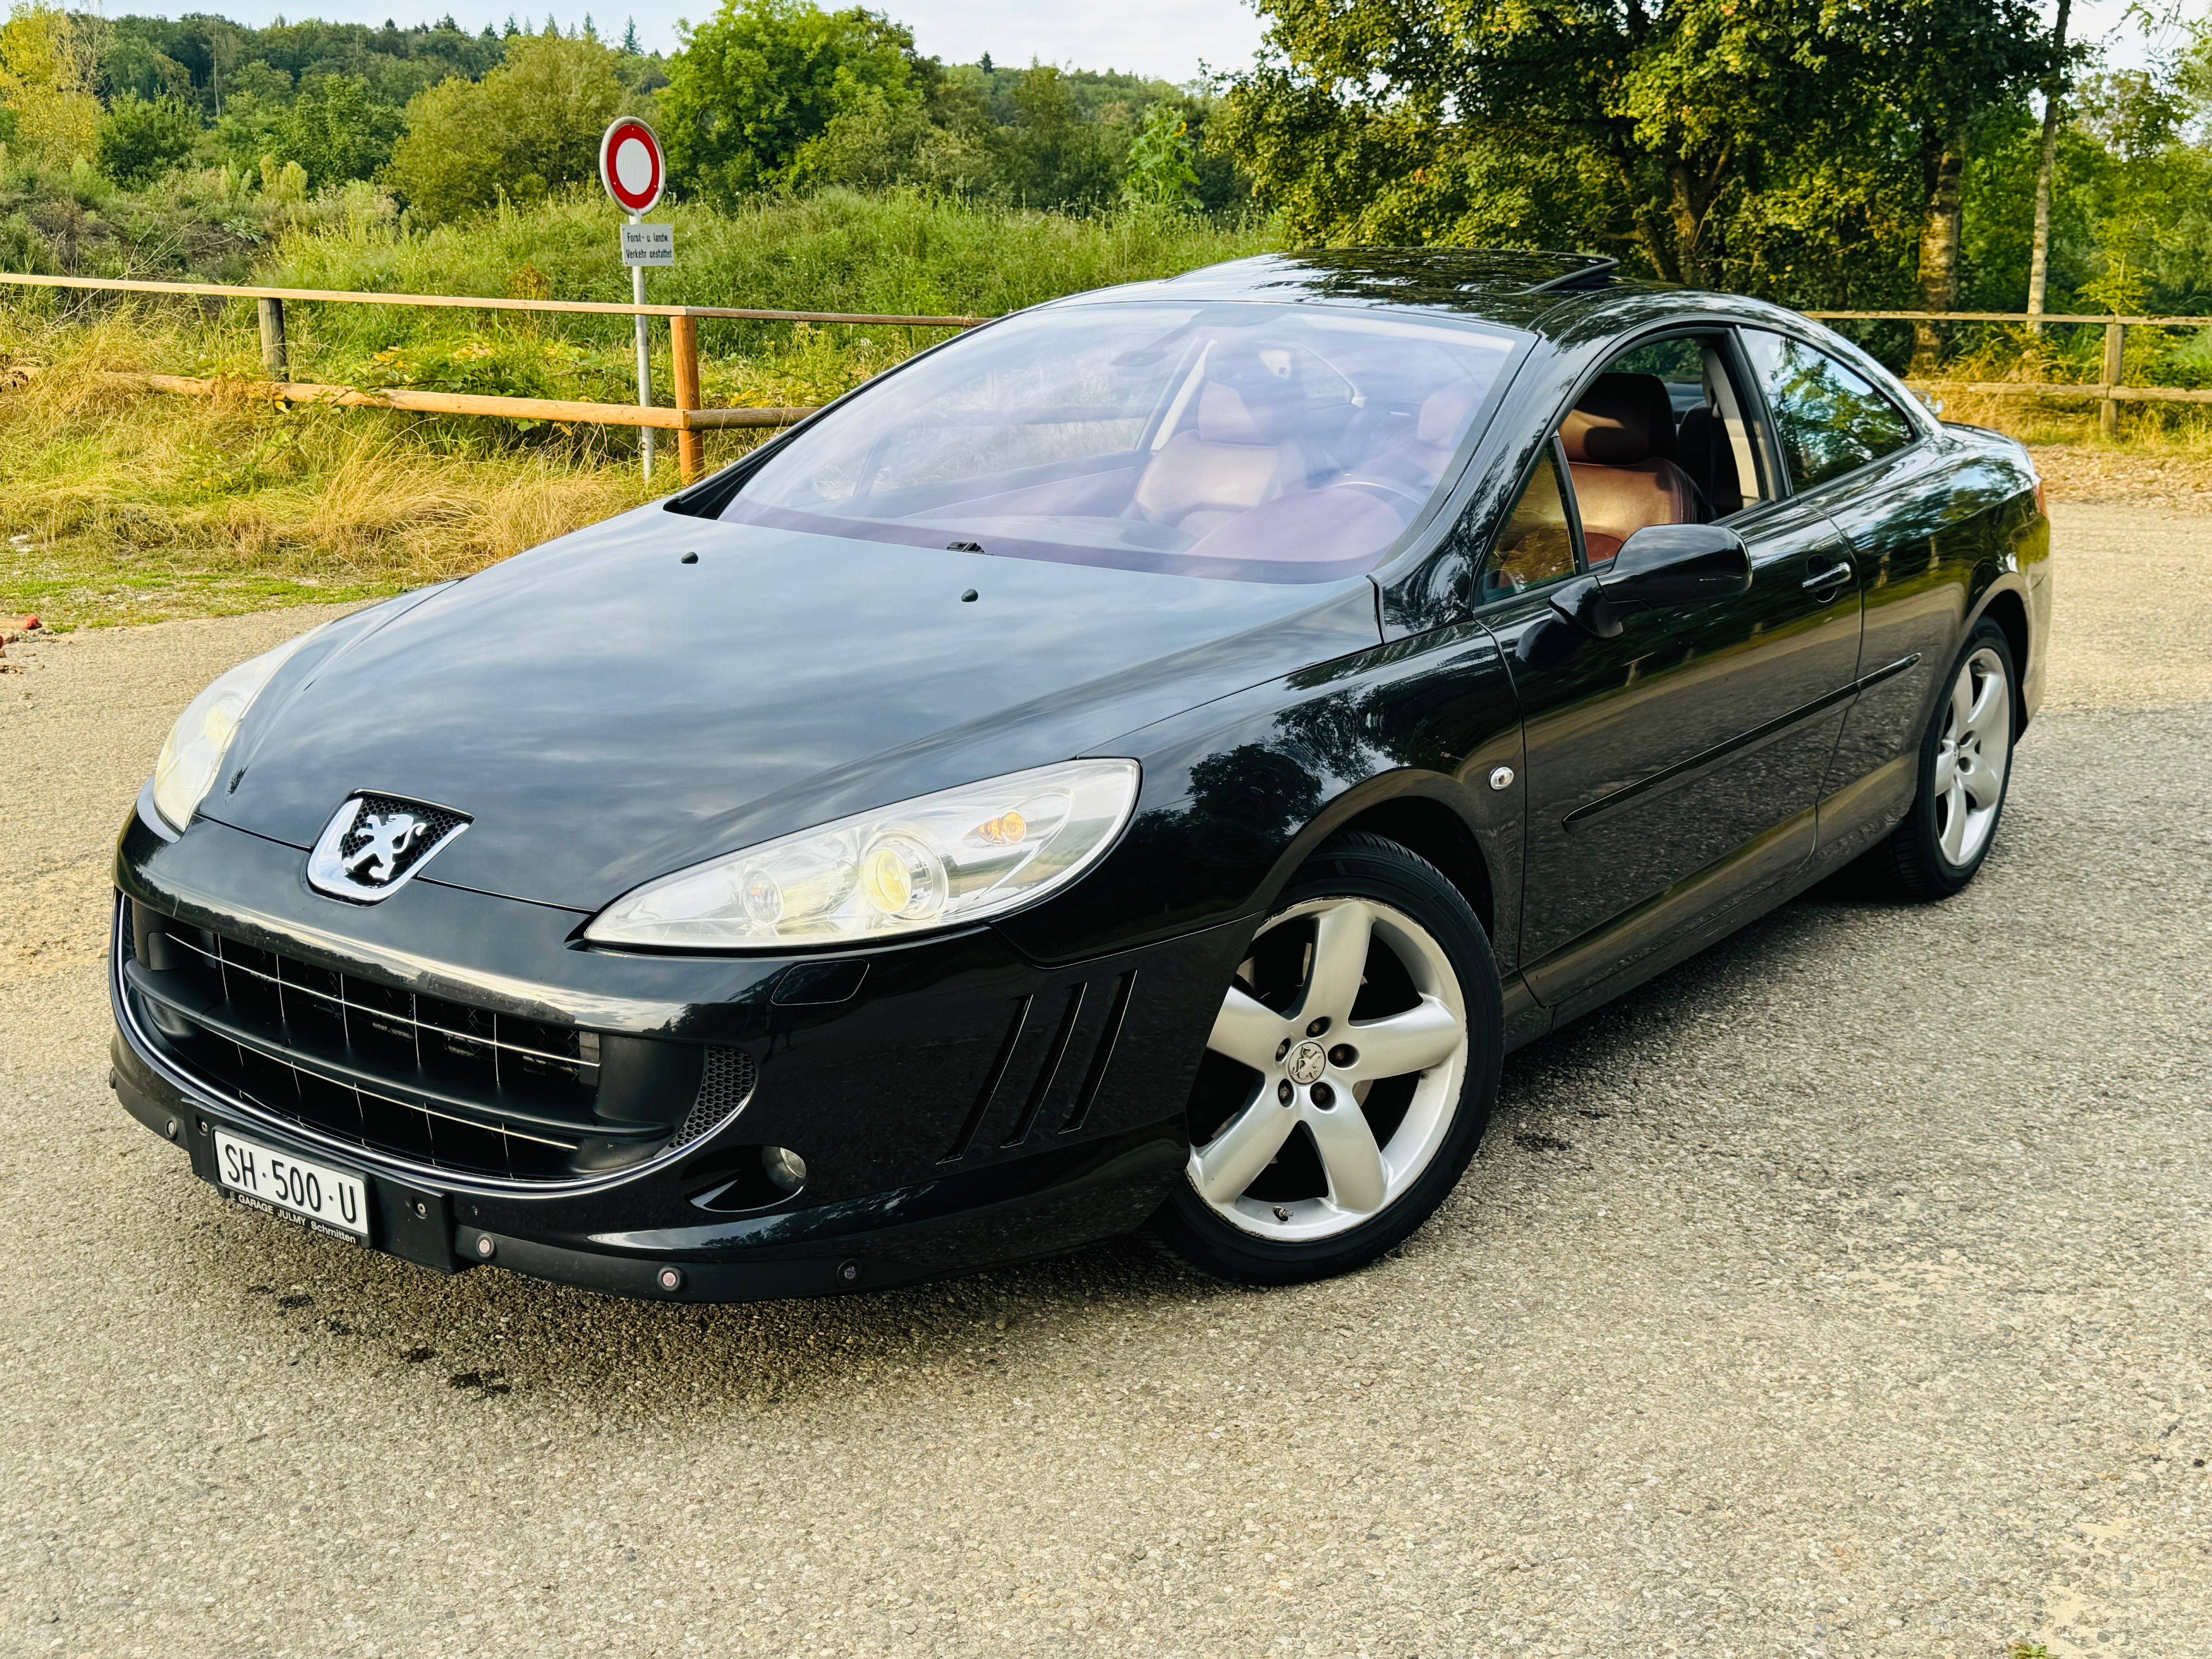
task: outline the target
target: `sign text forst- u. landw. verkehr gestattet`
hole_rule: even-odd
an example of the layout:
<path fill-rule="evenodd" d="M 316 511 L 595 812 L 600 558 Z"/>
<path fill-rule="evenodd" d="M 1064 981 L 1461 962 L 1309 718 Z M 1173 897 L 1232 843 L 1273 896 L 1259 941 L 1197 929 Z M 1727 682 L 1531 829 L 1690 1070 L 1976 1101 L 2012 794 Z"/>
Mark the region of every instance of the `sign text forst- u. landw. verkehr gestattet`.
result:
<path fill-rule="evenodd" d="M 674 243 L 672 226 L 665 223 L 628 222 L 620 226 L 622 258 L 626 267 L 672 266 L 674 263 Z"/>

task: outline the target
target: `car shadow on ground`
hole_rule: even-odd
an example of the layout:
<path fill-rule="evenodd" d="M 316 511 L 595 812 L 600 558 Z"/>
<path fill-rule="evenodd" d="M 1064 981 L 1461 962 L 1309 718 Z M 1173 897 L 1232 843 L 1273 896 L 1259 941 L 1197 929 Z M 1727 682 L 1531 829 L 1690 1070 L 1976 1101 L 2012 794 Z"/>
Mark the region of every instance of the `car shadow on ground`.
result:
<path fill-rule="evenodd" d="M 213 1316 L 228 1305 L 261 1364 L 313 1367 L 317 1385 L 441 1377 L 455 1401 L 504 1400 L 554 1414 L 604 1413 L 611 1401 L 647 1419 L 686 1417 L 708 1404 L 780 1410 L 863 1391 L 895 1396 L 967 1392 L 1034 1368 L 1070 1344 L 1104 1354 L 1127 1341 L 1200 1343 L 1240 1298 L 1312 1295 L 1308 1290 L 1256 1291 L 1206 1279 L 1133 1237 L 949 1281 L 819 1300 L 706 1306 L 625 1302 L 483 1267 L 446 1279 L 395 1259 L 313 1236 L 225 1202 L 196 1184 L 183 1197 L 188 1224 L 179 1231 L 149 1217 L 137 1243 Z M 1850 919 L 1885 907 L 1841 887 L 1801 899 L 1507 1060 L 1497 1113 L 1475 1165 L 1438 1217 L 1368 1274 L 1420 1271 L 1420 1261 L 1480 1243 L 1489 1194 L 1540 1202 L 1568 1188 L 1624 1133 L 1614 1109 L 1623 1084 L 1680 1051 L 1686 1021 L 1799 970 Z"/>

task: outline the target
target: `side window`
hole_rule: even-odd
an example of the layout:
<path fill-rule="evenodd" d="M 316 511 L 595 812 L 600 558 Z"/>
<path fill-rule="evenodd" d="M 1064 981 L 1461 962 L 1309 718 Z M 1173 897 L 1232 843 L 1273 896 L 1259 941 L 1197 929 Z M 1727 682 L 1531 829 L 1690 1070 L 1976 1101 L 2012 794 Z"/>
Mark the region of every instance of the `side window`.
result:
<path fill-rule="evenodd" d="M 1480 598 L 1486 602 L 1577 574 L 1577 562 L 1564 492 L 1552 446 L 1547 444 L 1494 545 L 1484 570 Z"/>
<path fill-rule="evenodd" d="M 1912 443 L 1917 430 L 1895 404 L 1860 374 L 1825 353 L 1781 335 L 1747 328 L 1741 337 L 1763 390 L 1792 485 L 1802 490 L 1853 470 Z"/>
<path fill-rule="evenodd" d="M 1760 499 L 1761 477 L 1723 336 L 1691 333 L 1646 340 L 1614 356 L 1582 390 L 1559 429 L 1586 556 L 1593 565 L 1609 561 L 1637 531 L 1656 526 L 1705 522 L 1729 517 Z"/>

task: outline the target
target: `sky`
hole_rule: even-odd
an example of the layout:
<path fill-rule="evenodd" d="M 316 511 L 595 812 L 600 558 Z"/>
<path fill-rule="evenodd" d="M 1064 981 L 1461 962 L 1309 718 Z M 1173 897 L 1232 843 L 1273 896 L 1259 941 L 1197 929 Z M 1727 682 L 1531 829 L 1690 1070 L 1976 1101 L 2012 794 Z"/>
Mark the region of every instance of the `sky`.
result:
<path fill-rule="evenodd" d="M 1260 41 L 1258 15 L 1243 0 L 860 0 L 914 30 L 919 51 L 949 63 L 972 62 L 987 51 L 998 64 L 1025 65 L 1031 60 L 1090 69 L 1117 69 L 1182 83 L 1197 77 L 1205 68 L 1233 69 L 1249 64 Z M 702 21 L 718 8 L 719 0 L 189 0 L 180 4 L 108 0 L 108 15 L 214 13 L 250 26 L 265 26 L 279 15 L 381 24 L 388 16 L 405 25 L 451 14 L 472 33 L 514 15 L 532 28 L 542 27 L 549 10 L 566 28 L 590 15 L 603 39 L 617 40 L 634 16 L 641 42 L 647 50 L 674 51 L 678 19 Z M 817 0 L 834 10 L 854 0 Z"/>
<path fill-rule="evenodd" d="M 1233 70 L 1249 64 L 1261 40 L 1261 21 L 1248 0 L 862 0 L 914 29 L 919 51 L 949 62 L 971 62 L 988 51 L 996 63 L 1020 65 L 1034 60 L 1080 68 L 1121 70 L 1182 83 L 1208 70 Z M 534 13 L 510 0 L 198 0 L 174 6 L 111 0 L 109 15 L 215 12 L 248 25 L 264 26 L 282 14 L 377 24 L 392 16 L 406 24 L 450 12 L 472 33 L 514 14 L 538 28 L 547 15 L 548 0 L 534 0 Z M 565 28 L 591 15 L 603 37 L 616 40 L 633 16 L 646 48 L 673 51 L 679 17 L 704 21 L 720 0 L 556 0 L 549 7 Z M 2072 27 L 2076 38 L 2107 37 L 2113 67 L 2140 67 L 2147 56 L 2141 35 L 2124 24 L 2129 0 L 2076 0 Z M 821 0 L 829 9 L 850 0 Z"/>

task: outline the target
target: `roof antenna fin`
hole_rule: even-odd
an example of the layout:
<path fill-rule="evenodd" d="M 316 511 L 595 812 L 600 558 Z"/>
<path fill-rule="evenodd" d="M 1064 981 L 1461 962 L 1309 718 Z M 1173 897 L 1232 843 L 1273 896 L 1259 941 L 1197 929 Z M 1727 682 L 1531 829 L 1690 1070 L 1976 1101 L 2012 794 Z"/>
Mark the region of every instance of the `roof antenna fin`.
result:
<path fill-rule="evenodd" d="M 1611 273 L 1620 267 L 1620 259 L 1604 256 L 1592 256 L 1583 264 L 1571 270 L 1534 284 L 1525 291 L 1531 293 L 1561 292 L 1606 287 L 1611 283 Z"/>

